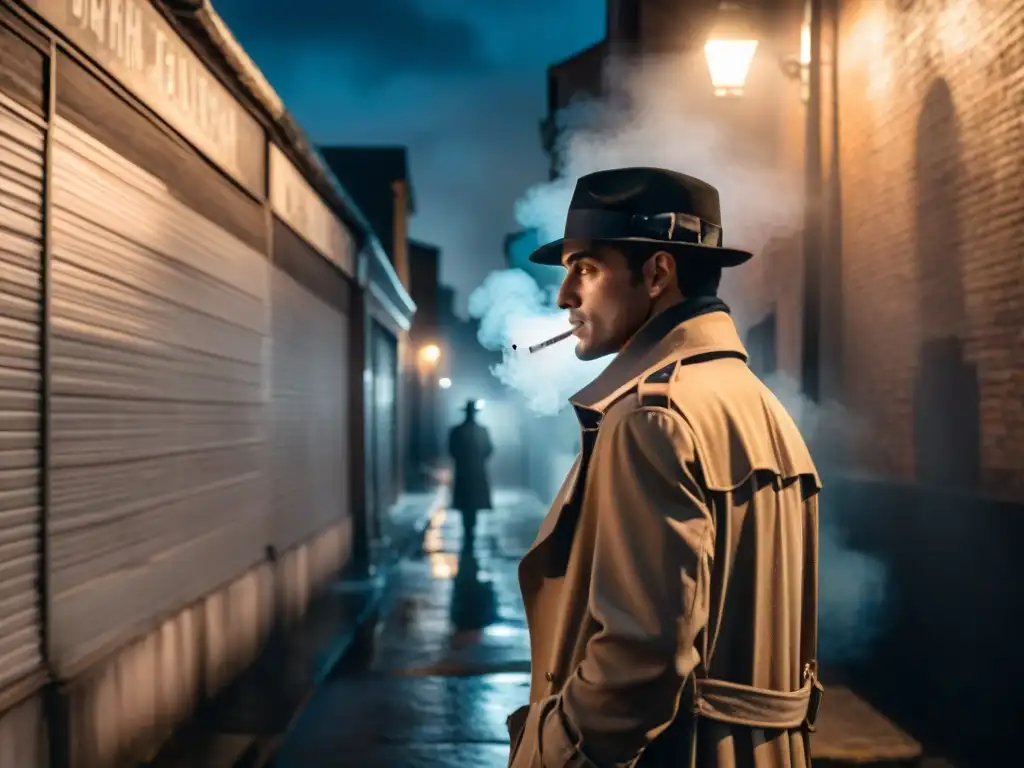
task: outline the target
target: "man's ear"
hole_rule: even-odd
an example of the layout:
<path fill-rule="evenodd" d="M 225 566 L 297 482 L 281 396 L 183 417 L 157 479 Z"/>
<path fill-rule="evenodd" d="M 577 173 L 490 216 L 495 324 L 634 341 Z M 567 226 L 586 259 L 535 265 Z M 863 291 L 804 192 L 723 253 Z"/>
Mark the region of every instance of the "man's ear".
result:
<path fill-rule="evenodd" d="M 665 294 L 668 290 L 676 285 L 676 266 L 674 257 L 664 250 L 656 252 L 648 261 L 644 268 L 647 273 L 650 294 L 652 298 L 657 298 Z"/>

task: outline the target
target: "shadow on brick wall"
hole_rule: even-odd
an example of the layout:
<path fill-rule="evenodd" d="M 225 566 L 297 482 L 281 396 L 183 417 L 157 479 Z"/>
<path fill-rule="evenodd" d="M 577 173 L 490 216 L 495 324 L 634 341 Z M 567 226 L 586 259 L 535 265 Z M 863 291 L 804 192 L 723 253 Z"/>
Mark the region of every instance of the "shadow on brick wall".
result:
<path fill-rule="evenodd" d="M 921 344 L 918 377 L 915 387 L 914 417 L 915 451 L 915 474 L 918 482 L 929 486 L 977 489 L 980 477 L 980 394 L 976 367 L 964 360 L 963 346 L 959 339 L 950 337 Z"/>
<path fill-rule="evenodd" d="M 918 275 L 919 355 L 914 394 L 915 475 L 918 482 L 927 485 L 976 489 L 980 474 L 980 396 L 976 367 L 966 360 L 962 340 L 967 330 L 963 269 L 962 234 L 958 199 L 963 179 L 961 150 L 956 110 L 948 84 L 937 78 L 926 93 L 917 124 L 915 163 L 916 233 Z"/>
<path fill-rule="evenodd" d="M 1024 569 L 1018 549 L 1024 538 L 1024 506 L 980 500 L 968 494 L 859 479 L 827 478 L 830 510 L 849 547 L 881 561 L 887 572 L 886 611 L 869 655 L 842 671 L 859 692 L 925 742 L 951 757 L 959 768 L 1008 764 L 1008 756 L 1019 753 L 1018 723 L 1020 691 L 1024 689 L 1024 667 L 1021 663 L 1019 617 L 1024 614 Z"/>

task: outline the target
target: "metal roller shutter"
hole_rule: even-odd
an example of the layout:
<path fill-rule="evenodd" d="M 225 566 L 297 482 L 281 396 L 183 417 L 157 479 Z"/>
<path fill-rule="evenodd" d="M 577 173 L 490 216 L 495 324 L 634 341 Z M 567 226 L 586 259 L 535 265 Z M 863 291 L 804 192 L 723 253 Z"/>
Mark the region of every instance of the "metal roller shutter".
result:
<path fill-rule="evenodd" d="M 348 318 L 280 270 L 275 270 L 272 280 L 273 415 L 274 499 L 277 547 L 283 551 L 310 538 L 326 528 L 341 521 L 350 512 L 348 449 L 349 433 Z"/>
<path fill-rule="evenodd" d="M 266 337 L 267 261 L 260 253 L 172 197 L 166 185 L 60 117 L 54 135 L 52 209 L 52 502 L 49 545 L 52 604 L 51 653 L 63 674 L 90 655 L 232 579 L 260 559 L 266 544 L 267 516 L 262 355 Z"/>
<path fill-rule="evenodd" d="M 40 447 L 41 426 L 40 409 L 41 375 L 40 334 L 42 283 L 43 201 L 44 130 L 20 114 L 20 109 L 0 99 L 0 687 L 40 667 L 40 615 L 38 593 L 41 488 Z"/>

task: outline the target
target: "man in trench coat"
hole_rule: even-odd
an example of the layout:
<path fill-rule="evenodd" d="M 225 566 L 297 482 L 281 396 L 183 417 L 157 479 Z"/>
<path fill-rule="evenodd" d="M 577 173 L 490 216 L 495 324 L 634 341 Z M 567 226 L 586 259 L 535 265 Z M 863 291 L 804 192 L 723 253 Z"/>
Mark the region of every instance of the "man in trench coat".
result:
<path fill-rule="evenodd" d="M 810 764 L 809 736 L 822 694 L 816 666 L 818 498 L 821 482 L 800 432 L 781 404 L 747 367 L 745 351 L 726 305 L 716 297 L 722 268 L 741 265 L 751 254 L 722 246 L 718 190 L 696 179 L 660 169 L 630 168 L 595 173 L 578 179 L 563 239 L 539 248 L 531 260 L 568 268 L 558 299 L 576 326 L 577 356 L 586 360 L 617 353 L 606 370 L 570 400 L 582 429 L 582 450 L 518 570 L 530 633 L 532 673 L 529 703 L 509 717 L 511 768 L 741 766 L 801 768 Z"/>
<path fill-rule="evenodd" d="M 449 450 L 454 466 L 451 507 L 460 511 L 463 521 L 465 550 L 472 551 L 478 511 L 492 508 L 492 498 L 486 463 L 494 451 L 487 429 L 476 420 L 477 400 L 468 400 L 465 406 L 465 420 L 451 429 L 449 436 Z"/>

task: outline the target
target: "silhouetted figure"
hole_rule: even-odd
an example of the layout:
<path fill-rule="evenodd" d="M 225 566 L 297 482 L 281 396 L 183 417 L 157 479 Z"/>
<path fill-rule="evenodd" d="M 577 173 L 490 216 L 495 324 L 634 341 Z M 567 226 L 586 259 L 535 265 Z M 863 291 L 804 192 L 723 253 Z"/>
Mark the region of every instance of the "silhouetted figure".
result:
<path fill-rule="evenodd" d="M 466 419 L 451 430 L 449 437 L 449 452 L 454 462 L 454 476 L 451 506 L 462 514 L 464 530 L 464 549 L 472 549 L 474 538 L 477 512 L 492 508 L 491 491 L 486 466 L 487 460 L 493 452 L 493 447 L 487 430 L 475 420 L 477 408 L 476 400 L 469 400 L 465 407 Z"/>

